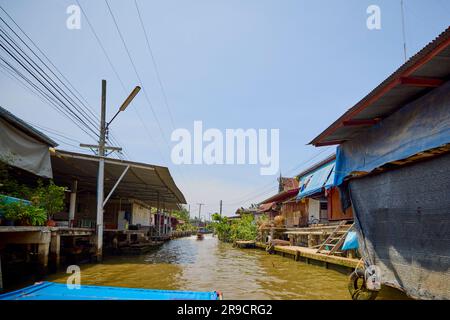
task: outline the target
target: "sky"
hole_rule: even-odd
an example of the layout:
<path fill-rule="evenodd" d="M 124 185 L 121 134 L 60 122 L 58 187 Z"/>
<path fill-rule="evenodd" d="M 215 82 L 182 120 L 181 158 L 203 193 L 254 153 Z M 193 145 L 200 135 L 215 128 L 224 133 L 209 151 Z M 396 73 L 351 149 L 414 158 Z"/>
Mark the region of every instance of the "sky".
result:
<path fill-rule="evenodd" d="M 126 90 L 121 85 L 91 30 L 85 16 L 81 16 L 81 29 L 67 29 L 67 7 L 78 4 L 76 0 L 0 0 L 0 4 L 70 81 L 98 115 L 100 109 L 101 79 L 107 79 L 107 119 L 111 118 L 130 91 L 137 85 L 142 85 L 148 98 L 141 91 L 127 110 L 119 115 L 111 126 L 111 131 L 125 151 L 127 159 L 169 167 L 172 176 L 189 203 L 192 215 L 198 215 L 198 203 L 203 203 L 202 217 L 219 210 L 219 201 L 223 199 L 223 214 L 232 216 L 237 208 L 258 202 L 276 193 L 278 175 L 261 176 L 259 165 L 174 165 L 169 154 L 175 143 L 170 140 L 171 132 L 179 127 L 193 131 L 194 121 L 202 121 L 204 129 L 279 129 L 280 153 L 280 171 L 283 176 L 293 176 L 334 152 L 334 147 L 313 148 L 308 143 L 400 66 L 404 61 L 400 0 L 239 0 L 193 0 L 137 1 L 157 67 L 156 73 L 140 23 L 134 0 L 108 0 L 140 78 L 136 75 L 104 0 L 78 0 L 103 45 Z M 61 149 L 83 152 L 78 143 L 96 143 L 69 120 L 8 76 L 0 68 L 0 105 L 26 121 L 38 126 L 59 143 Z M 450 25 L 450 0 L 404 0 L 407 57 L 413 55 Z M 381 30 L 369 30 L 366 25 L 369 5 L 378 5 L 381 10 Z M 161 79 L 163 90 L 159 84 L 157 71 Z"/>

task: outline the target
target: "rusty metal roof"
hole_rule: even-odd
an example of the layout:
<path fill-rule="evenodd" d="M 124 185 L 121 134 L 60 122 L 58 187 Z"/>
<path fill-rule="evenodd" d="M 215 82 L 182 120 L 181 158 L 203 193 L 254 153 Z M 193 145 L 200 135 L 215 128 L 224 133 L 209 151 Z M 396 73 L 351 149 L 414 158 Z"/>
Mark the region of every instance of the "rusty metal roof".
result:
<path fill-rule="evenodd" d="M 260 204 L 275 203 L 283 202 L 284 201 L 298 194 L 299 189 L 298 187 L 290 190 L 283 191 L 277 194 L 272 196 L 269 198 L 265 200 L 260 202 Z"/>
<path fill-rule="evenodd" d="M 351 139 L 362 131 L 367 129 L 381 120 L 387 117 L 405 105 L 448 81 L 450 77 L 450 26 L 447 29 L 399 68 L 371 92 L 359 102 L 345 113 L 325 130 L 309 143 L 316 146 L 334 145 L 339 144 Z"/>

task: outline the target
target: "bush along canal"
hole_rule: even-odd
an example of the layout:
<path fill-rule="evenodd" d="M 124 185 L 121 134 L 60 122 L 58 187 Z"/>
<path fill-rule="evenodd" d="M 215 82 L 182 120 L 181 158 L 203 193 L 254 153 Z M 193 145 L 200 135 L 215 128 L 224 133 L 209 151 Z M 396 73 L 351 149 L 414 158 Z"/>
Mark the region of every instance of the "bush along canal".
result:
<path fill-rule="evenodd" d="M 223 294 L 224 299 L 351 299 L 347 289 L 348 276 L 340 272 L 313 265 L 295 261 L 278 255 L 271 255 L 262 250 L 256 249 L 241 249 L 233 247 L 231 243 L 225 243 L 210 235 L 206 235 L 203 241 L 197 240 L 196 236 L 177 239 L 167 242 L 160 247 L 145 255 L 108 257 L 100 264 L 89 264 L 81 265 L 81 285 L 97 285 L 169 290 L 208 291 L 220 290 Z M 69 275 L 65 273 L 57 273 L 49 276 L 46 280 L 56 282 L 65 283 Z M 395 293 L 382 291 L 377 298 L 396 298 Z"/>

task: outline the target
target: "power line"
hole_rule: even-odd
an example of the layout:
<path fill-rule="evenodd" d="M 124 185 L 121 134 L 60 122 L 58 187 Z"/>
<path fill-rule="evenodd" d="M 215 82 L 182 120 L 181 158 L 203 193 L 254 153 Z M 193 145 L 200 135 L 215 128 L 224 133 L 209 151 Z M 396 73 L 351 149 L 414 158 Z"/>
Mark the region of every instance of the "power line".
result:
<path fill-rule="evenodd" d="M 149 37 L 145 28 L 143 21 L 137 1 L 138 0 L 134 0 L 135 5 L 138 15 L 140 23 L 141 26 L 146 40 L 147 47 L 151 57 L 157 79 L 163 96 L 164 102 L 169 114 L 173 129 L 175 129 L 174 119 L 172 114 L 171 109 L 169 106 L 168 99 L 164 88 L 156 61 L 150 44 Z"/>
<path fill-rule="evenodd" d="M 74 119 L 80 123 L 89 131 L 94 134 L 96 134 L 91 127 L 72 109 L 68 106 L 58 94 L 60 94 L 60 91 L 56 89 L 56 94 L 54 90 L 55 87 L 47 77 L 46 79 L 46 75 L 41 72 L 28 60 L 7 40 L 6 40 L 1 33 L 0 36 L 6 43 L 0 43 L 0 47 L 12 58 L 28 73 L 56 99 L 61 105 L 64 108 L 71 114 L 72 119 Z M 12 48 L 15 52 L 19 54 L 20 58 L 17 55 L 9 49 Z M 2 59 L 5 63 L 7 62 L 3 57 Z M 92 137 L 87 131 L 83 129 L 84 131 Z M 28 67 L 29 65 L 33 70 Z M 23 60 L 19 59 L 22 58 Z"/>
<path fill-rule="evenodd" d="M 0 8 L 12 22 L 15 26 L 28 40 L 43 57 L 41 58 L 7 22 L 0 17 L 1 20 L 8 28 L 27 48 L 63 86 L 63 87 L 70 92 L 71 96 L 62 89 L 51 77 L 47 75 L 58 88 L 62 91 L 62 95 L 83 117 L 87 121 L 95 128 L 96 128 L 99 121 L 98 115 L 93 110 L 87 101 L 83 96 L 70 81 L 51 60 L 47 55 L 28 35 L 5 9 L 0 6 Z M 111 132 L 108 140 L 113 141 L 117 140 Z M 43 60 L 43 58 L 56 70 L 56 74 Z M 14 41 L 11 37 L 7 37 L 12 41 Z M 33 61 L 37 67 L 39 65 Z M 66 81 L 61 81 L 61 77 Z M 26 56 L 31 60 L 32 60 L 28 55 Z M 94 131 L 96 135 L 96 130 L 94 130 Z M 18 45 L 14 42 L 17 47 Z"/>
<path fill-rule="evenodd" d="M 100 38 L 97 33 L 88 16 L 86 12 L 83 8 L 78 0 L 76 0 L 78 5 L 86 20 L 90 29 L 102 51 L 107 60 L 107 61 L 113 72 L 115 76 L 118 80 L 121 85 L 123 91 L 126 95 L 126 89 L 124 83 L 116 69 Z M 159 148 L 150 132 L 149 128 L 148 128 L 139 112 L 136 108 L 132 108 L 137 115 L 137 117 L 145 130 L 150 139 L 156 147 L 158 154 L 162 161 L 164 162 L 162 154 Z"/>
<path fill-rule="evenodd" d="M 242 203 L 252 200 L 271 191 L 274 187 L 273 182 L 271 182 L 267 184 L 258 189 L 257 193 L 255 196 L 251 196 L 255 194 L 255 190 L 237 199 L 246 199 L 244 200 L 236 200 L 226 204 L 230 205 Z M 316 153 L 311 157 L 297 165 L 287 171 L 286 172 L 286 173 L 290 173 L 299 169 L 300 167 L 305 165 L 316 158 L 320 155 L 329 150 L 330 150 L 331 147 L 327 147 L 323 149 Z M 265 190 L 261 192 L 260 193 L 261 190 Z"/>
<path fill-rule="evenodd" d="M 159 128 L 161 135 L 167 146 L 170 152 L 169 144 L 164 134 L 164 131 L 159 120 L 148 95 L 136 66 L 126 43 L 119 26 L 110 6 L 108 0 L 105 0 L 106 6 L 107 4 L 108 11 L 112 18 L 115 26 L 128 57 L 133 68 L 135 74 L 141 86 L 146 100 L 151 110 Z"/>
<path fill-rule="evenodd" d="M 84 132 L 91 137 L 90 133 L 85 131 L 85 129 L 75 120 L 72 117 L 65 109 L 58 104 L 50 94 L 46 92 L 21 73 L 21 72 L 2 57 L 0 55 L 0 60 L 8 66 L 0 64 L 3 68 L 11 73 L 15 77 L 17 81 L 23 85 L 28 86 L 20 81 L 24 81 L 34 89 L 28 89 L 42 99 L 44 99 L 56 110 L 62 114 L 67 117 L 78 127 Z"/>
<path fill-rule="evenodd" d="M 167 148 L 169 152 L 171 152 L 169 144 L 165 136 L 164 131 L 157 115 L 153 107 L 153 105 L 148 95 L 136 66 L 129 50 L 124 38 L 117 21 L 107 0 L 105 0 L 108 10 L 113 20 L 115 26 L 128 57 L 133 68 L 135 74 L 142 88 L 143 93 L 146 100 L 151 110 L 159 129 L 160 133 Z M 180 175 L 184 180 L 184 176 L 180 170 L 178 170 L 178 167 L 175 167 L 180 174 Z"/>
<path fill-rule="evenodd" d="M 92 122 L 91 118 L 85 115 L 74 102 L 72 98 L 65 92 L 53 78 L 51 78 L 45 70 L 25 52 L 25 50 L 2 28 L 0 28 L 2 35 L 0 35 L 6 45 L 16 53 L 14 54 L 4 46 L 3 49 L 25 69 L 29 72 L 29 70 L 17 59 L 17 55 L 20 56 L 22 62 L 25 62 L 29 66 L 48 84 L 68 103 L 77 110 L 80 116 L 76 115 L 79 120 L 89 129 L 89 125 L 96 125 Z M 62 82 L 42 60 L 28 45 L 9 25 L 1 16 L 0 19 L 27 48 L 31 52 L 35 55 L 44 66 L 48 70 L 62 83 Z M 87 125 L 85 121 L 90 122 Z"/>
<path fill-rule="evenodd" d="M 23 43 L 28 50 L 33 53 L 44 66 L 48 70 L 58 79 L 60 83 L 64 83 L 30 47 L 23 39 L 1 16 L 0 20 L 13 34 L 9 34 L 3 27 L 0 27 L 0 37 L 1 39 L 0 46 L 7 55 L 17 64 L 31 76 L 31 78 L 27 77 L 23 74 L 2 56 L 2 61 L 8 66 L 9 70 L 17 74 L 50 102 L 50 104 L 76 124 L 87 134 L 92 137 L 96 135 L 91 126 L 93 121 L 74 103 L 74 101 L 46 71 L 12 38 L 14 36 Z M 0 6 L 1 10 L 8 15 L 11 21 L 12 17 Z M 31 79 L 34 79 L 35 83 Z"/>

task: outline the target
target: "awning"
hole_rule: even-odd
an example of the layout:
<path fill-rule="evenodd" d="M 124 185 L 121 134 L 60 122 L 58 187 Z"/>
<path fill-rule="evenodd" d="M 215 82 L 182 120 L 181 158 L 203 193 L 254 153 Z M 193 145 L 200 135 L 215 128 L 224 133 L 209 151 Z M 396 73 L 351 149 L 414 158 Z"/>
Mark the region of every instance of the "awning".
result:
<path fill-rule="evenodd" d="M 52 178 L 52 171 L 50 159 L 49 148 L 57 145 L 55 142 L 6 110 L 0 107 L 0 154 L 1 160 L 13 166 L 43 177 Z"/>
<path fill-rule="evenodd" d="M 299 192 L 297 196 L 297 200 L 322 192 L 325 189 L 327 189 L 333 186 L 335 167 L 335 160 L 332 161 L 303 176 L 300 177 L 300 188 Z"/>
<path fill-rule="evenodd" d="M 159 207 L 163 209 L 175 209 L 179 208 L 179 204 L 184 204 L 186 201 L 183 195 L 176 185 L 171 176 L 168 168 L 164 167 L 116 159 L 106 158 L 105 163 L 105 197 L 107 196 L 121 176 L 123 175 L 122 179 L 112 194 L 112 198 L 123 198 L 140 200 L 153 207 Z M 57 184 L 66 186 L 71 189 L 73 181 L 77 181 L 79 191 L 87 191 L 95 194 L 97 186 L 97 177 L 99 157 L 95 156 L 59 150 L 57 150 L 52 153 L 51 157 L 54 179 Z M 127 171 L 124 170 L 128 167 Z"/>

